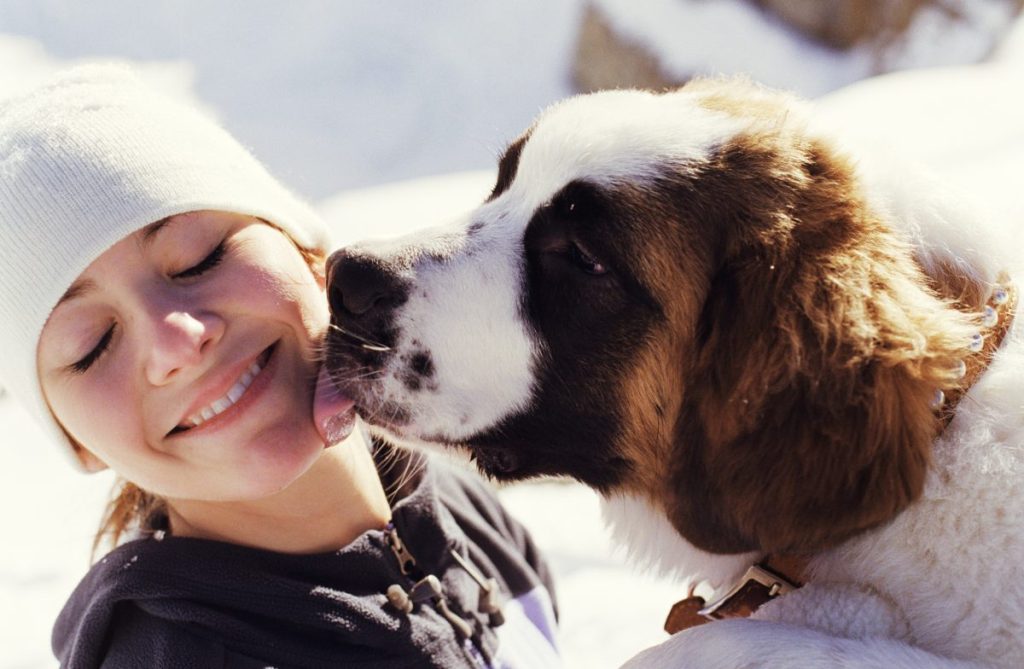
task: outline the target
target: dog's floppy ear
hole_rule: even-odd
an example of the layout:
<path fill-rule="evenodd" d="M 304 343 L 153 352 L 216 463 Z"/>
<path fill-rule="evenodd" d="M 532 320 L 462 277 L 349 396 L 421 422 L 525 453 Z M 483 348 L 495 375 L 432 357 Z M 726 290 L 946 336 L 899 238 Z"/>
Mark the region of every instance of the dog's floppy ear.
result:
<path fill-rule="evenodd" d="M 889 519 L 920 495 L 939 423 L 933 404 L 937 390 L 954 386 L 973 326 L 971 320 L 934 295 L 906 245 L 862 203 L 849 167 L 820 143 L 772 138 L 752 138 L 722 150 L 717 167 L 705 173 L 701 180 L 722 180 L 712 191 L 739 194 L 704 204 L 704 211 L 717 211 L 722 251 L 696 328 L 696 350 L 685 373 L 685 393 L 673 459 L 677 484 L 670 516 L 681 533 L 701 548 L 721 553 L 750 550 L 802 552 L 828 546 Z"/>

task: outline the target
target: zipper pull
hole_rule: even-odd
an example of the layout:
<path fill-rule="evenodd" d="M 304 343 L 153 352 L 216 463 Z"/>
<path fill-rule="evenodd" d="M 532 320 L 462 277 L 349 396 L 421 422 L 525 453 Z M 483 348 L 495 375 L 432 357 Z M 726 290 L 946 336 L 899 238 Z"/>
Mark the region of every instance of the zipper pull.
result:
<path fill-rule="evenodd" d="M 445 599 L 442 597 L 435 600 L 435 608 L 464 639 L 468 639 L 472 637 L 473 633 L 473 629 L 469 622 L 459 616 L 449 608 Z"/>
<path fill-rule="evenodd" d="M 389 522 L 386 528 L 386 536 L 389 545 L 398 562 L 400 570 L 403 575 L 409 576 L 411 572 L 416 566 L 416 560 L 406 547 L 399 536 L 396 528 L 393 522 Z"/>
<path fill-rule="evenodd" d="M 461 637 L 467 639 L 472 637 L 473 631 L 472 625 L 450 609 L 446 600 L 443 586 L 438 578 L 431 574 L 417 582 L 409 592 L 396 583 L 389 587 L 386 594 L 389 602 L 398 610 L 407 614 L 411 613 L 414 609 L 415 604 L 420 604 L 432 602 L 435 608 L 453 627 Z"/>
<path fill-rule="evenodd" d="M 386 596 L 390 604 L 398 610 L 407 614 L 412 612 L 416 603 L 433 602 L 435 608 L 453 627 L 462 638 L 468 639 L 472 637 L 473 629 L 470 623 L 462 618 L 450 609 L 444 595 L 443 585 L 436 576 L 430 574 L 415 583 L 410 591 L 406 591 L 400 584 L 393 584 L 387 589 Z M 385 529 L 387 541 L 398 562 L 401 573 L 410 578 L 411 573 L 416 567 L 417 561 L 402 541 L 393 522 L 389 522 Z"/>
<path fill-rule="evenodd" d="M 412 613 L 415 604 L 436 600 L 443 597 L 443 587 L 439 579 L 431 574 L 415 583 L 411 591 L 407 591 L 398 584 L 391 585 L 387 590 L 386 595 L 390 603 L 397 609 L 405 613 Z"/>
<path fill-rule="evenodd" d="M 480 600 L 478 609 L 488 615 L 492 627 L 501 626 L 505 621 L 502 609 L 504 603 L 496 578 L 485 578 L 467 558 L 462 557 L 458 550 L 452 549 L 450 554 L 464 571 L 480 586 Z"/>

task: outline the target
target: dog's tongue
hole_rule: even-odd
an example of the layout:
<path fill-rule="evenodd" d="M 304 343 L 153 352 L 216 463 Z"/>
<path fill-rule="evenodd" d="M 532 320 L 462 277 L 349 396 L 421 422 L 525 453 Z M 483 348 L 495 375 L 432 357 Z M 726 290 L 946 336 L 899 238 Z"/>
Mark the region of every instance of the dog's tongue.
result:
<path fill-rule="evenodd" d="M 321 367 L 316 385 L 313 408 L 313 416 L 316 427 L 325 444 L 332 445 L 344 439 L 348 434 L 355 417 L 351 411 L 354 404 L 353 400 L 339 391 L 326 371 L 325 367 Z"/>

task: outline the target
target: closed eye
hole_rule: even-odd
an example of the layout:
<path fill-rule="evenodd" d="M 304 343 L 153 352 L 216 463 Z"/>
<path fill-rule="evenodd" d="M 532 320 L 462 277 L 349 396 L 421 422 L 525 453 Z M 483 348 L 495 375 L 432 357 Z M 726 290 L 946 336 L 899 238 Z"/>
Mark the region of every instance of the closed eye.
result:
<path fill-rule="evenodd" d="M 595 276 L 601 276 L 608 273 L 608 268 L 591 254 L 576 243 L 571 243 L 566 252 L 569 260 L 579 269 L 587 274 Z"/>
<path fill-rule="evenodd" d="M 223 260 L 225 253 L 225 243 L 221 242 L 205 258 L 195 265 L 178 273 L 174 274 L 172 278 L 179 279 L 196 277 L 214 268 Z"/>
<path fill-rule="evenodd" d="M 83 374 L 108 350 L 116 328 L 116 323 L 113 323 L 108 329 L 94 348 L 81 359 L 69 366 L 70 371 L 76 374 Z"/>

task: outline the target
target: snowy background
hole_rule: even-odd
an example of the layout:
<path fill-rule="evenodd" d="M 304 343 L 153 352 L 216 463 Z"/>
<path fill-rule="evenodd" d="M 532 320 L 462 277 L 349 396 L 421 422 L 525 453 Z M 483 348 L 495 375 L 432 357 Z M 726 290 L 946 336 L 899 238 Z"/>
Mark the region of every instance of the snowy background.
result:
<path fill-rule="evenodd" d="M 134 61 L 158 86 L 199 100 L 294 189 L 320 205 L 341 242 L 394 233 L 436 222 L 471 208 L 491 188 L 493 160 L 545 105 L 572 92 L 568 76 L 582 0 L 523 0 L 516 2 L 390 0 L 386 3 L 246 0 L 118 1 L 6 0 L 0 4 L 0 99 L 21 90 L 60 67 L 86 59 L 111 58 Z M 833 97 L 823 110 L 861 141 L 881 141 L 891 150 L 922 160 L 960 187 L 986 199 L 1003 220 L 1024 221 L 1018 185 L 1024 170 L 1024 29 L 1019 26 L 1000 64 L 965 70 L 934 70 L 876 79 Z M 0 400 L 0 669 L 55 667 L 48 650 L 49 628 L 62 603 L 88 565 L 89 546 L 111 478 L 73 474 L 57 450 L 48 448 L 11 398 Z M 530 526 L 555 568 L 562 615 L 562 644 L 570 667 L 611 667 L 665 637 L 660 626 L 670 604 L 682 596 L 672 580 L 633 572 L 606 539 L 593 493 L 572 483 L 545 482 L 515 486 L 501 492 L 510 508 Z M 766 82 L 816 97 L 870 73 L 863 54 L 836 55 L 811 45 L 737 0 L 692 3 L 681 0 L 602 0 L 598 3 L 624 32 L 646 40 L 675 71 L 745 71 Z M 944 65 L 979 60 L 988 48 L 970 29 L 938 41 L 935 22 L 916 25 L 900 66 Z M 1005 17 L 987 9 L 977 14 L 978 25 L 989 30 Z"/>

